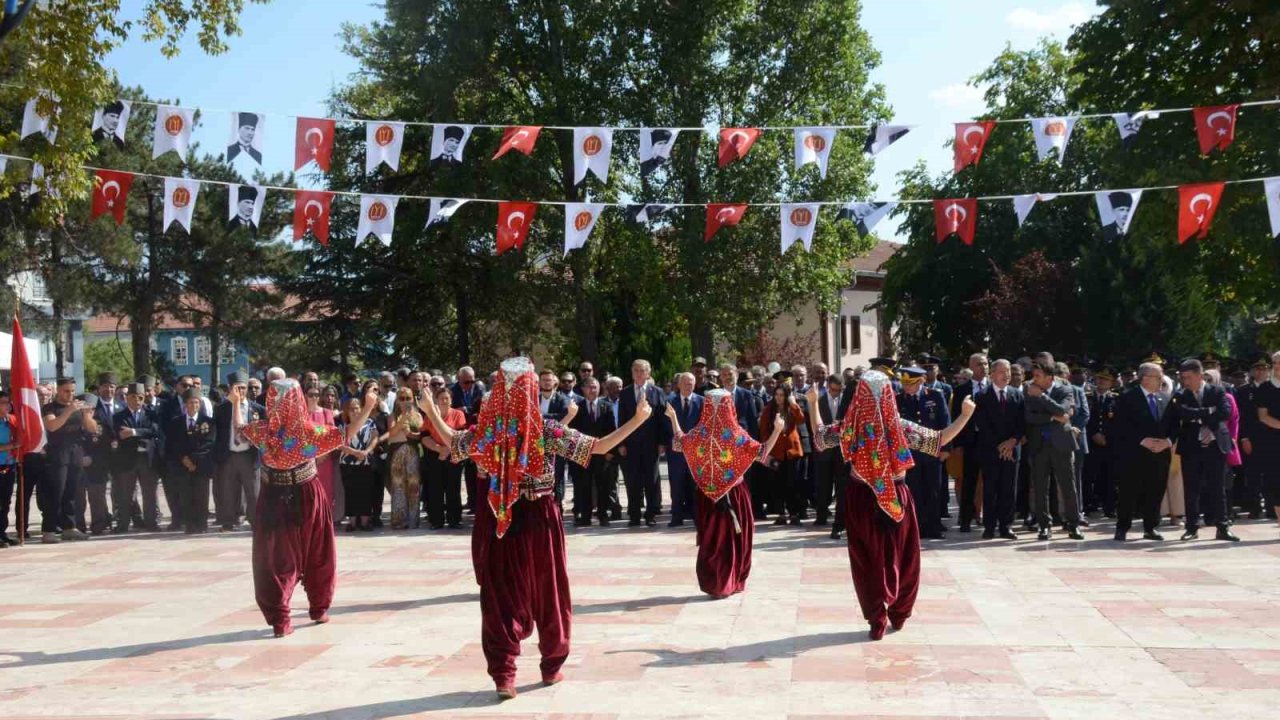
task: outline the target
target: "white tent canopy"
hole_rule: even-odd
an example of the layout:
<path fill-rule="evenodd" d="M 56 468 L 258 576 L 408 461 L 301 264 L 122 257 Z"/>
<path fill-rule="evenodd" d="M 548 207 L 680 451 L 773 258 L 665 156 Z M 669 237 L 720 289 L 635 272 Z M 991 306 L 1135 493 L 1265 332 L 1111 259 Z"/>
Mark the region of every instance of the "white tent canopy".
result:
<path fill-rule="evenodd" d="M 8 371 L 12 360 L 13 336 L 8 333 L 0 332 L 0 370 Z M 40 344 L 39 340 L 24 338 L 28 360 L 32 367 L 34 372 L 38 374 L 39 362 L 39 352 Z"/>

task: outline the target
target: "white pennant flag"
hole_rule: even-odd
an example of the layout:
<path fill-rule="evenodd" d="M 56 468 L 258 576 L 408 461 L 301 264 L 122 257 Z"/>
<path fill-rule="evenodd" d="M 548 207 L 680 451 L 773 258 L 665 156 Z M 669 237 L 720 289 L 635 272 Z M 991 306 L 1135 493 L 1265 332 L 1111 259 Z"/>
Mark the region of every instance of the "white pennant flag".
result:
<path fill-rule="evenodd" d="M 1095 193 L 1095 198 L 1103 228 L 1103 238 L 1108 241 L 1112 241 L 1126 234 L 1143 191 L 1141 189 L 1103 191 Z"/>
<path fill-rule="evenodd" d="M 32 161 L 30 180 L 28 188 L 28 196 L 34 195 L 38 194 L 46 189 L 45 175 L 45 171 L 44 167 L 41 163 Z"/>
<path fill-rule="evenodd" d="M 837 220 L 850 220 L 854 222 L 860 237 L 865 237 L 870 234 L 876 224 L 897 206 L 897 201 L 885 202 L 862 202 L 854 201 L 846 204 L 838 213 Z"/>
<path fill-rule="evenodd" d="M 780 209 L 781 233 L 781 249 L 784 254 L 797 240 L 802 243 L 806 251 L 811 250 L 812 240 L 818 212 L 819 205 L 815 203 L 803 203 L 799 204 L 781 204 Z"/>
<path fill-rule="evenodd" d="M 1145 120 L 1159 117 L 1160 112 L 1144 111 L 1133 113 L 1116 113 L 1112 115 L 1118 129 L 1122 142 L 1123 147 L 1127 149 L 1131 148 L 1136 139 L 1140 129 Z"/>
<path fill-rule="evenodd" d="M 179 158 L 184 160 L 188 151 L 194 118 L 194 110 L 164 105 L 158 105 L 156 111 L 156 117 L 153 140 L 153 160 L 167 152 L 172 151 L 178 154 Z"/>
<path fill-rule="evenodd" d="M 612 128 L 590 128 L 576 127 L 574 131 L 574 185 L 581 184 L 589 170 L 602 182 L 607 182 L 607 177 L 612 147 Z"/>
<path fill-rule="evenodd" d="M 662 165 L 669 161 L 671 149 L 680 130 L 672 128 L 641 128 L 640 133 L 640 143 L 639 156 L 641 175 L 646 176 Z"/>
<path fill-rule="evenodd" d="M 1019 228 L 1023 225 L 1029 213 L 1037 202 L 1046 202 L 1056 198 L 1058 194 L 1025 194 L 1016 196 L 1013 200 L 1015 212 L 1017 216 Z"/>
<path fill-rule="evenodd" d="M 226 154 L 227 161 L 231 162 L 241 155 L 249 156 L 257 165 L 262 166 L 263 135 L 265 122 L 265 115 L 247 112 L 232 112 L 231 117 L 231 129 L 230 140 Z"/>
<path fill-rule="evenodd" d="M 567 256 L 570 251 L 584 246 L 604 206 L 602 203 L 567 203 L 565 207 L 565 244 L 564 255 Z"/>
<path fill-rule="evenodd" d="M 163 228 L 166 232 L 176 220 L 189 234 L 191 230 L 192 219 L 200 184 L 197 180 L 165 177 L 164 184 Z"/>
<path fill-rule="evenodd" d="M 1280 177 L 1273 177 L 1264 180 L 1264 190 L 1273 239 L 1280 238 Z"/>
<path fill-rule="evenodd" d="M 1039 160 L 1043 160 L 1053 155 L 1060 165 L 1065 155 L 1066 148 L 1077 117 L 1046 117 L 1031 120 L 1035 143 Z"/>
<path fill-rule="evenodd" d="M 425 229 L 446 225 L 453 215 L 468 200 L 453 198 L 431 198 L 428 218 L 425 225 Z"/>
<path fill-rule="evenodd" d="M 116 100 L 96 109 L 91 127 L 92 138 L 96 143 L 109 138 L 119 149 L 124 147 L 127 124 L 131 114 L 131 102 L 127 100 Z"/>
<path fill-rule="evenodd" d="M 37 103 L 41 99 L 51 100 L 56 106 L 57 98 L 46 91 L 42 91 L 38 96 L 28 101 L 25 105 L 20 135 L 20 139 L 39 133 L 44 135 L 50 144 L 54 143 L 57 133 L 57 128 L 52 125 L 51 118 L 40 114 Z"/>
<path fill-rule="evenodd" d="M 874 156 L 888 147 L 910 131 L 915 126 L 897 125 L 884 125 L 876 124 L 871 127 L 864 144 L 864 152 Z"/>
<path fill-rule="evenodd" d="M 809 163 L 814 163 L 818 165 L 821 177 L 825 178 L 827 173 L 827 163 L 837 130 L 829 127 L 805 127 L 794 129 L 795 159 L 795 166 L 797 170 Z"/>
<path fill-rule="evenodd" d="M 255 233 L 258 228 L 265 199 L 265 190 L 262 186 L 244 185 L 231 185 L 228 189 L 229 205 L 228 230 L 234 230 L 240 227 Z"/>
<path fill-rule="evenodd" d="M 433 126 L 433 135 L 429 161 L 433 164 L 439 163 L 454 167 L 461 165 L 463 160 L 463 152 L 473 128 L 471 125 L 442 125 L 438 124 Z"/>
<path fill-rule="evenodd" d="M 384 245 L 390 246 L 394 224 L 395 211 L 399 196 L 371 195 L 362 195 L 356 242 L 362 242 L 371 234 L 375 234 Z"/>
<path fill-rule="evenodd" d="M 0 156 L 0 175 L 2 175 L 6 172 L 7 168 L 7 164 L 8 158 L 6 157 Z"/>
<path fill-rule="evenodd" d="M 373 173 L 380 164 L 385 164 L 394 171 L 398 169 L 405 127 L 404 123 L 394 122 L 367 122 L 366 127 L 366 158 L 365 169 L 366 173 Z"/>

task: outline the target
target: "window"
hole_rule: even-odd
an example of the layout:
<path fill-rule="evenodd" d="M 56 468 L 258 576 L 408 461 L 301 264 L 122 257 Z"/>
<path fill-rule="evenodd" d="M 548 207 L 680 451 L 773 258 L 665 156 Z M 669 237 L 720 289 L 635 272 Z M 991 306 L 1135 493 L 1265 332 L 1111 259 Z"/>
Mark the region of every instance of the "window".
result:
<path fill-rule="evenodd" d="M 844 316 L 840 316 L 839 320 L 840 348 L 842 353 L 848 353 L 848 330 L 846 322 L 847 318 Z"/>
<path fill-rule="evenodd" d="M 860 316 L 849 316 L 848 321 L 849 326 L 848 333 L 850 340 L 850 346 L 849 350 L 855 354 L 861 351 L 860 331 L 861 325 L 861 320 Z"/>
<path fill-rule="evenodd" d="M 236 344 L 228 339 L 224 339 L 219 349 L 219 366 L 228 367 L 236 363 L 238 354 Z"/>
<path fill-rule="evenodd" d="M 31 297 L 32 301 L 37 302 L 47 301 L 49 299 L 47 293 L 46 285 L 44 279 L 39 274 L 31 274 L 32 281 L 31 286 Z"/>
<path fill-rule="evenodd" d="M 209 338 L 205 336 L 197 336 L 194 343 L 195 349 L 195 365 L 207 365 L 211 364 L 211 343 Z"/>
<path fill-rule="evenodd" d="M 175 366 L 184 366 L 188 364 L 188 347 L 187 338 L 183 337 L 175 337 L 171 339 L 171 357 L 172 361 Z"/>

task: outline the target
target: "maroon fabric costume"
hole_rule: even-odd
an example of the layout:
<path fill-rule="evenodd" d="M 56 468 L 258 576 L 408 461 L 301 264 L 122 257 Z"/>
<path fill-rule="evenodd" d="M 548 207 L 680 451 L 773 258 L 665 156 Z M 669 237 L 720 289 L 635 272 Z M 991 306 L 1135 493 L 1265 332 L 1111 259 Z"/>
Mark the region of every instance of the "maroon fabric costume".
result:
<path fill-rule="evenodd" d="M 822 426 L 816 439 L 817 451 L 838 445 L 852 468 L 852 479 L 846 491 L 845 514 L 852 579 L 862 612 L 875 634 L 891 622 L 899 628 L 912 613 L 919 587 L 920 567 L 919 531 L 913 499 L 904 481 L 906 470 L 912 466 L 911 449 L 938 456 L 940 432 L 900 419 L 888 377 L 877 371 L 864 372 L 843 422 Z"/>
<path fill-rule="evenodd" d="M 451 460 L 461 462 L 471 457 L 489 476 L 489 512 L 477 510 L 472 539 L 473 564 L 481 598 L 481 641 L 488 672 L 498 688 L 513 686 L 521 642 L 538 629 L 542 679 L 553 679 L 569 655 L 572 613 L 561 512 L 554 496 L 554 466 L 557 455 L 586 467 L 594 447 L 594 439 L 540 416 L 534 367 L 525 357 L 505 360 L 497 383 L 483 405 L 477 425 L 472 430 L 455 431 L 451 443 Z"/>
<path fill-rule="evenodd" d="M 253 574 L 256 600 L 265 619 L 278 633 L 290 627 L 290 602 L 295 585 L 301 581 L 308 597 L 310 617 L 315 621 L 324 617 L 331 604 L 336 582 L 336 554 L 331 498 L 316 478 L 316 459 L 343 445 L 343 434 L 335 427 L 311 422 L 302 393 L 295 380 L 273 381 L 267 395 L 267 418 L 243 427 L 244 436 L 259 447 L 264 468 L 263 486 L 258 496 L 253 527 Z"/>
<path fill-rule="evenodd" d="M 724 497 L 739 519 L 740 532 L 736 532 L 734 519 L 727 510 L 700 493 L 695 496 L 695 511 L 697 518 L 697 542 L 698 548 L 696 571 L 700 590 L 714 598 L 722 598 L 744 591 L 751 568 L 754 526 L 751 496 L 745 483 L 738 483 Z"/>

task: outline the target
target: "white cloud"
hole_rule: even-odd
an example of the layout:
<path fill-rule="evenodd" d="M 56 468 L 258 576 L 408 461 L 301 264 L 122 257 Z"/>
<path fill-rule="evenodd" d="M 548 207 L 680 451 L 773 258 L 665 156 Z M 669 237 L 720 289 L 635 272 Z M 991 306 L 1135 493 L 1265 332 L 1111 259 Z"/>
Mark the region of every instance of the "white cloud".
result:
<path fill-rule="evenodd" d="M 1006 17 L 1006 22 L 1015 29 L 1039 34 L 1054 33 L 1067 30 L 1070 26 L 1078 24 L 1092 17 L 1094 11 L 1081 2 L 1070 2 L 1055 9 L 1042 11 L 1025 8 L 1015 8 Z"/>
<path fill-rule="evenodd" d="M 955 83 L 930 91 L 928 97 L 942 107 L 954 109 L 964 109 L 979 106 L 983 103 L 983 90 L 964 83 Z"/>

